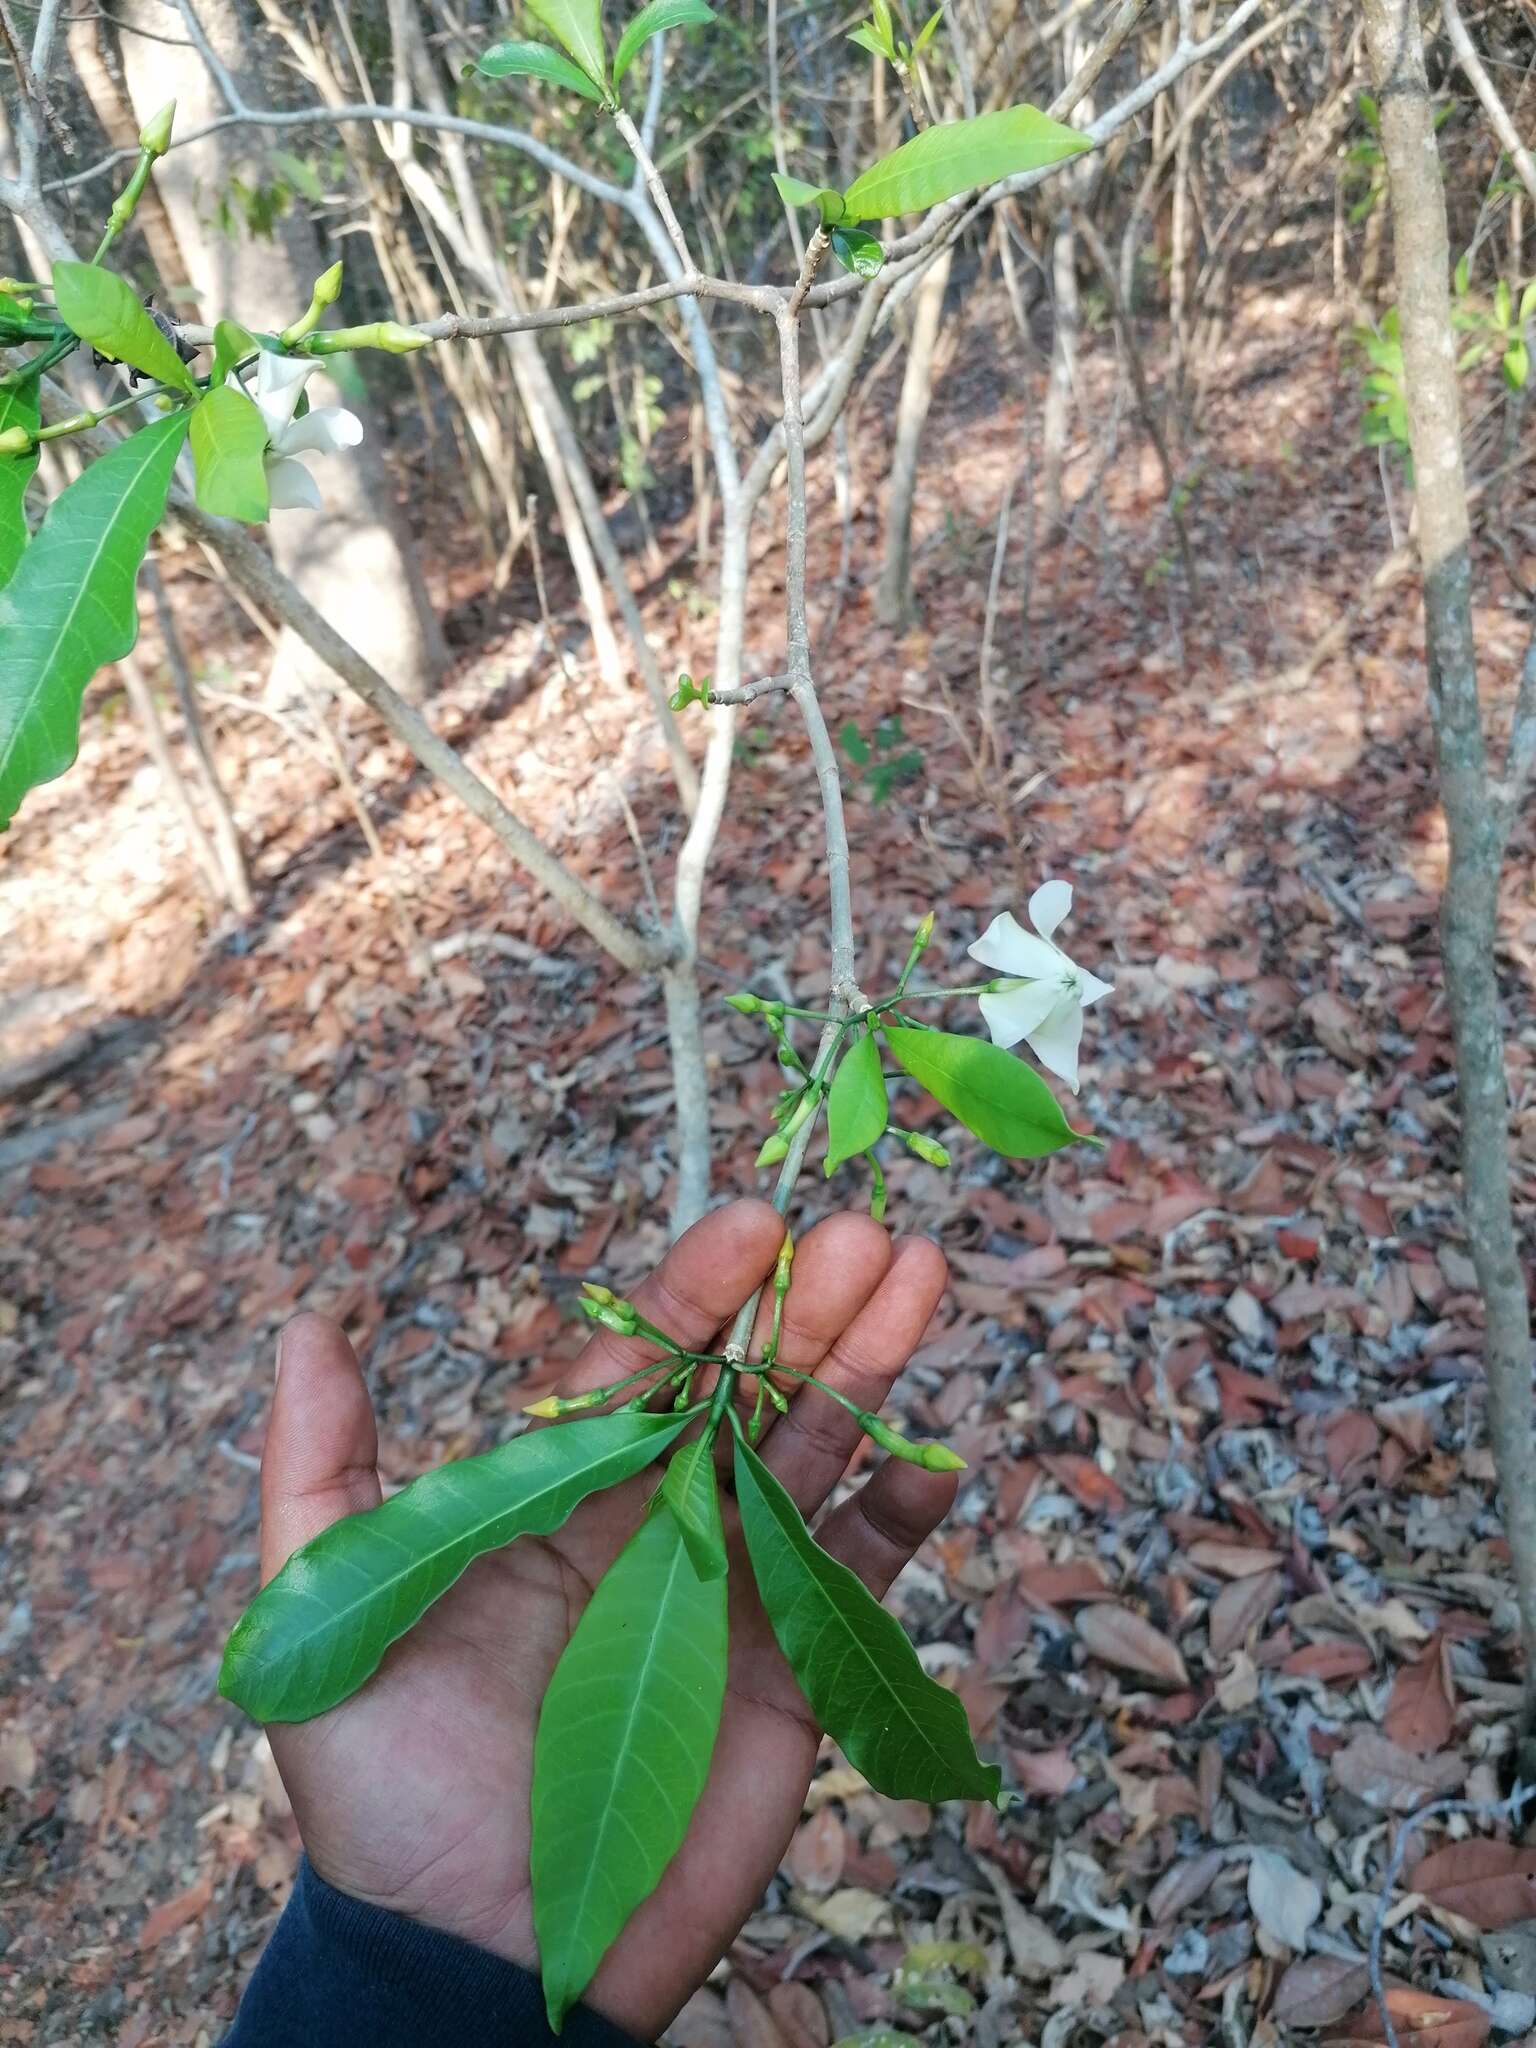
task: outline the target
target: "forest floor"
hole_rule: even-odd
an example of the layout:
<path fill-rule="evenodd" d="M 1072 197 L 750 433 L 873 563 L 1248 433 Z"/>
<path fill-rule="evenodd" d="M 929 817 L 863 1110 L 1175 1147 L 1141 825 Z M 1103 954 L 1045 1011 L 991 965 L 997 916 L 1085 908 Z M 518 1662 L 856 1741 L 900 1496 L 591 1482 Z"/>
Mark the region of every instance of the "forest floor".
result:
<path fill-rule="evenodd" d="M 1392 542 L 1324 307 L 1275 293 L 1237 324 L 1202 416 L 1189 518 L 1203 594 L 1186 602 L 1150 453 L 1123 414 L 1099 491 L 1114 360 L 1102 341 L 1087 353 L 1071 533 L 1029 549 L 1022 496 L 995 644 L 1017 866 L 972 779 L 940 683 L 971 722 L 993 528 L 1040 380 L 994 312 L 938 393 L 919 500 L 924 628 L 896 637 L 873 624 L 882 434 L 856 431 L 854 578 L 819 668 L 833 728 L 900 715 L 921 770 L 878 805 L 860 783 L 850 803 L 864 984 L 877 986 L 930 906 L 940 978 L 990 917 L 1053 872 L 1078 886 L 1067 947 L 1116 989 L 1091 1016 L 1081 1113 L 1109 1145 L 1020 1168 L 961 1145 L 949 1174 L 908 1158 L 892 1167 L 891 1216 L 943 1243 L 954 1285 L 895 1403 L 971 1460 L 957 1511 L 899 1583 L 893 1603 L 1026 1799 L 1009 1815 L 889 1802 L 829 1756 L 782 1870 L 724 1969 L 673 2030 L 684 2048 L 817 2048 L 876 2023 L 936 2041 L 1141 2044 L 1379 2038 L 1363 1963 L 1391 1829 L 1428 1798 L 1496 1801 L 1508 1788 L 1517 1671 L 1478 1373 L 1479 1312 L 1454 1201 L 1455 1111 L 1435 922 L 1445 839 L 1432 788 L 1417 590 L 1405 583 L 1304 690 L 1285 671 L 1351 603 Z M 263 1737 L 213 1691 L 221 1640 L 254 1587 L 257 1464 L 278 1326 L 302 1304 L 346 1319 L 375 1390 L 388 1481 L 495 1443 L 580 1341 L 578 1281 L 630 1282 L 664 1248 L 670 1095 L 659 1005 L 508 871 L 487 834 L 356 721 L 350 747 L 390 859 L 376 867 L 329 772 L 262 720 L 226 710 L 217 743 L 255 856 L 260 907 L 241 932 L 209 928 L 180 835 L 126 717 L 89 717 L 81 767 L 33 799 L 0 850 L 0 1066 L 76 1029 L 101 1029 L 99 1049 L 0 1121 L 0 2044 L 215 2042 L 290 1883 L 297 1838 Z M 680 836 L 636 694 L 585 694 L 600 760 L 532 623 L 519 623 L 462 659 L 433 716 L 610 902 L 641 900 L 614 782 L 624 777 L 664 875 Z M 1484 1815 L 1449 1815 L 1410 1843 L 1385 1951 L 1398 2028 L 1442 2048 L 1532 2031 L 1536 1997 L 1532 1908 L 1536 1855 Z M 704 913 L 713 988 L 818 993 L 825 886 L 804 741 L 784 707 L 750 720 Z M 1503 953 L 1522 1216 L 1536 1197 L 1533 839 L 1521 833 L 1503 891 Z M 719 1190 L 746 1191 L 778 1074 L 751 1022 L 710 1005 Z M 1487 688 L 1508 701 L 1525 629 L 1499 572 L 1486 571 L 1479 622 Z M 707 670 L 707 622 L 660 576 L 649 618 L 673 665 Z M 219 643 L 221 687 L 252 695 L 264 652 L 253 634 Z M 814 533 L 835 561 L 829 461 L 817 459 Z M 758 561 L 755 619 L 776 620 L 778 553 Z M 808 1174 L 803 1215 L 864 1193 Z M 401 915 L 436 958 L 415 967 Z"/>

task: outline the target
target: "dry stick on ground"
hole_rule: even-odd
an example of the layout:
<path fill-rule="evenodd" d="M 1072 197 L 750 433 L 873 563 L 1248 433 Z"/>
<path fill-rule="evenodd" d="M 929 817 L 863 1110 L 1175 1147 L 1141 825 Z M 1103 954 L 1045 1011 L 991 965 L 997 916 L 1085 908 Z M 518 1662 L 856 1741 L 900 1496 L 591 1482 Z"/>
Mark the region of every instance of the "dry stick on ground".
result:
<path fill-rule="evenodd" d="M 199 818 L 186 781 L 172 751 L 150 683 L 137 650 L 131 650 L 116 664 L 127 696 L 140 726 L 150 758 L 157 770 L 165 794 L 181 820 L 196 867 L 212 904 L 221 906 L 226 900 L 226 889 L 218 856 Z"/>
<path fill-rule="evenodd" d="M 1462 1132 L 1463 1199 L 1471 1251 L 1485 1307 L 1489 1424 L 1525 1652 L 1523 1733 L 1536 1729 L 1536 1422 L 1532 1399 L 1530 1313 L 1511 1201 L 1507 1089 L 1497 967 L 1499 879 L 1510 826 L 1529 769 L 1536 723 L 1536 659 L 1527 664 L 1501 782 L 1490 777 L 1477 676 L 1471 602 L 1470 519 L 1463 470 L 1446 214 L 1416 0 L 1364 0 L 1365 24 L 1391 199 L 1406 402 L 1416 482 L 1431 710 L 1450 851 L 1441 922 L 1443 955 L 1452 1015 Z"/>

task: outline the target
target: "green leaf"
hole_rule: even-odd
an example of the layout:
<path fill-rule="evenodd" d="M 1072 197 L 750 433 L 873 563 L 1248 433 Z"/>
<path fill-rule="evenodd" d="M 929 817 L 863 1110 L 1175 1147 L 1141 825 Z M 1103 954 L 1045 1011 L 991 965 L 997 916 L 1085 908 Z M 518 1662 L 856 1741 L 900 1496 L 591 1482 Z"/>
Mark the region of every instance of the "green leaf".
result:
<path fill-rule="evenodd" d="M 1042 167 L 1092 148 L 1084 134 L 1056 122 L 1033 107 L 1022 105 L 927 129 L 863 173 L 844 194 L 848 219 L 880 219 L 920 212 L 953 196 L 1013 174 Z"/>
<path fill-rule="evenodd" d="M 599 1584 L 556 1668 L 541 1709 L 534 1751 L 531 1865 L 535 1928 L 549 2021 L 556 2030 L 635 1907 L 651 1893 L 683 1840 L 707 1775 L 723 1702 L 727 1652 L 726 1581 L 699 1579 L 672 1514 L 650 1514 Z"/>
<path fill-rule="evenodd" d="M 336 1523 L 295 1554 L 247 1608 L 228 1639 L 218 1689 L 258 1721 L 298 1721 L 323 1713 L 353 1693 L 376 1670 L 386 1650 L 449 1588 L 474 1558 L 524 1535 L 545 1535 L 560 1526 L 583 1498 L 632 1476 L 655 1458 L 686 1425 L 676 1417 L 622 1411 L 527 1433 L 489 1453 L 434 1469 L 377 1508 Z"/>
<path fill-rule="evenodd" d="M 1504 352 L 1501 361 L 1501 368 L 1507 387 L 1514 393 L 1524 388 L 1529 372 L 1529 351 L 1526 343 L 1522 338 Z"/>
<path fill-rule="evenodd" d="M 196 501 L 206 512 L 250 523 L 262 523 L 269 515 L 269 496 L 263 458 L 269 436 L 266 423 L 254 402 L 235 386 L 227 384 L 206 394 L 191 412 L 191 442 L 196 471 Z"/>
<path fill-rule="evenodd" d="M 841 219 L 843 211 L 843 197 L 829 188 L 818 188 L 804 181 L 782 173 L 773 172 L 772 181 L 785 204 L 794 207 L 817 205 L 823 225 L 830 225 Z"/>
<path fill-rule="evenodd" d="M 1518 320 L 1522 328 L 1536 313 L 1536 279 L 1525 286 L 1519 303 Z"/>
<path fill-rule="evenodd" d="M 1050 1089 L 1037 1073 L 1016 1056 L 985 1040 L 886 1024 L 885 1039 L 897 1062 L 984 1143 L 1007 1158 L 1035 1158 L 1057 1151 L 1084 1135 L 1073 1130 Z"/>
<path fill-rule="evenodd" d="M 725 1576 L 728 1567 L 714 1458 L 714 1437 L 705 1433 L 678 1451 L 669 1462 L 659 1495 L 675 1519 L 698 1578 L 708 1581 Z"/>
<path fill-rule="evenodd" d="M 1502 278 L 1497 281 L 1494 297 L 1494 316 L 1497 323 L 1501 328 L 1508 328 L 1511 323 L 1512 305 L 1512 296 L 1508 281 Z"/>
<path fill-rule="evenodd" d="M 564 89 L 571 90 L 594 102 L 602 102 L 602 89 L 565 56 L 541 43 L 530 41 L 509 41 L 494 45 L 482 54 L 474 68 L 484 76 L 496 78 L 512 75 L 527 75 Z"/>
<path fill-rule="evenodd" d="M 80 704 L 86 684 L 100 667 L 132 650 L 139 629 L 133 591 L 148 539 L 162 515 L 174 465 L 187 433 L 188 414 L 184 410 L 140 430 L 94 461 L 56 498 L 0 596 L 0 829 L 8 825 L 26 791 L 63 773 L 77 753 Z"/>
<path fill-rule="evenodd" d="M 1453 273 L 1453 291 L 1458 298 L 1465 296 L 1469 288 L 1470 280 L 1470 254 L 1464 253 L 1457 263 Z"/>
<path fill-rule="evenodd" d="M 273 169 L 277 170 L 294 190 L 312 203 L 321 203 L 324 198 L 324 188 L 313 166 L 306 161 L 285 150 L 275 149 L 269 152 L 268 162 Z"/>
<path fill-rule="evenodd" d="M 884 250 L 878 239 L 860 227 L 843 225 L 832 228 L 831 241 L 833 252 L 845 268 L 866 279 L 872 278 L 878 274 L 884 263 Z"/>
<path fill-rule="evenodd" d="M 1378 101 L 1371 95 L 1362 92 L 1357 95 L 1357 107 L 1361 117 L 1372 133 L 1377 134 L 1380 130 Z"/>
<path fill-rule="evenodd" d="M 863 48 L 874 56 L 886 60 L 890 60 L 892 53 L 882 44 L 876 31 L 869 24 L 861 23 L 857 28 L 849 32 L 847 40 Z"/>
<path fill-rule="evenodd" d="M 840 730 L 839 740 L 845 752 L 856 766 L 865 767 L 871 758 L 870 746 L 861 735 L 855 722 L 849 719 Z"/>
<path fill-rule="evenodd" d="M 52 279 L 58 313 L 66 325 L 101 354 L 127 364 L 155 380 L 193 393 L 197 388 L 194 378 L 128 284 L 114 273 L 81 263 L 61 262 L 54 266 Z"/>
<path fill-rule="evenodd" d="M 735 1464 L 737 1494 L 746 1541 L 761 1597 L 776 1638 L 818 1720 L 873 1787 L 891 1797 L 935 1801 L 952 1798 L 997 1800 L 1001 1774 L 976 1756 L 962 1702 L 926 1676 L 904 1631 L 852 1572 L 826 1554 L 814 1541 L 793 1501 L 755 1453 L 738 1437 Z"/>
<path fill-rule="evenodd" d="M 220 320 L 214 326 L 214 351 L 210 374 L 210 388 L 222 386 L 237 363 L 257 352 L 258 344 L 254 336 L 238 323 L 230 320 Z"/>
<path fill-rule="evenodd" d="M 27 486 L 39 462 L 39 451 L 35 445 L 24 453 L 0 457 L 0 590 L 8 583 L 29 540 L 24 505 Z M 40 425 L 37 379 L 33 376 L 12 387 L 0 388 L 0 433 L 19 427 L 34 435 Z"/>
<path fill-rule="evenodd" d="M 888 1119 L 886 1088 L 877 1041 L 866 1031 L 852 1041 L 839 1062 L 827 1097 L 828 1137 L 825 1171 L 828 1177 L 846 1160 L 869 1150 L 884 1133 Z"/>
<path fill-rule="evenodd" d="M 605 62 L 601 23 L 601 0 L 527 0 L 528 11 L 545 26 L 591 80 L 601 87 L 605 77 Z"/>
<path fill-rule="evenodd" d="M 657 35 L 677 27 L 707 24 L 715 19 L 714 10 L 703 0 L 652 0 L 628 23 L 622 34 L 613 60 L 612 83 L 617 87 L 643 46 Z"/>
<path fill-rule="evenodd" d="M 913 55 L 921 54 L 933 38 L 942 17 L 942 7 L 936 9 L 924 24 L 913 43 Z"/>

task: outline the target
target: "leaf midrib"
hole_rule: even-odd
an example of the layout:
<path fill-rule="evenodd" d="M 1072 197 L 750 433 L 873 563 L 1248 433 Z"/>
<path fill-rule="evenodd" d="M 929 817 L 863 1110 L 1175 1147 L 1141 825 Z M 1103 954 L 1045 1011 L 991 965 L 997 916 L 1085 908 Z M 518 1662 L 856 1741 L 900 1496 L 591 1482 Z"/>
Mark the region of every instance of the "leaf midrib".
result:
<path fill-rule="evenodd" d="M 0 779 L 4 776 L 25 734 L 27 723 L 53 674 L 56 663 L 89 589 L 91 576 L 132 501 L 133 493 L 138 483 L 172 437 L 167 434 L 146 452 L 121 495 L 118 504 L 103 530 L 90 559 L 90 568 L 79 584 L 32 692 L 24 699 L 11 736 L 0 755 Z M 29 545 L 28 553 L 43 540 L 47 522 Z M 27 557 L 24 553 L 11 580 L 13 585 Z"/>
<path fill-rule="evenodd" d="M 425 1552 L 409 1551 L 410 1563 L 387 1578 L 374 1581 L 367 1591 L 343 1606 L 326 1608 L 324 1620 L 299 1634 L 285 1633 L 282 1638 L 281 1655 L 303 1655 L 304 1647 L 332 1627 L 341 1628 L 350 1617 L 381 1597 L 392 1596 L 406 1578 L 477 1538 L 492 1524 L 511 1515 L 530 1516 L 540 1503 L 576 1479 L 589 1476 L 636 1448 L 636 1444 L 654 1440 L 649 1435 L 618 1445 L 590 1465 L 572 1469 L 514 1507 L 506 1507 L 483 1517 L 472 1529 Z M 391 1531 L 374 1528 L 369 1535 L 405 1547 Z M 311 1588 L 298 1588 L 297 1596 L 319 1601 L 322 1597 Z M 254 1649 L 249 1656 L 259 1666 L 265 1661 Z M 452 1472 L 451 1465 L 438 1468 L 439 1472 Z M 503 1546 L 493 1543 L 482 1546 L 487 1549 Z M 654 1437 L 659 1440 L 664 1432 L 657 1431 Z M 587 1490 L 602 1490 L 596 1485 Z"/>

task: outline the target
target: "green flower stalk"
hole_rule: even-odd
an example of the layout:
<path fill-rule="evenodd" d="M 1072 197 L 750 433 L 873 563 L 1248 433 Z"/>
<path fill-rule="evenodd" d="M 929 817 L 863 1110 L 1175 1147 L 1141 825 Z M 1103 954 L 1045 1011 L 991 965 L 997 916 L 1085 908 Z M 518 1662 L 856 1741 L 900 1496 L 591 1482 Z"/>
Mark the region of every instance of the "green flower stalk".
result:
<path fill-rule="evenodd" d="M 168 151 L 177 102 L 172 99 L 146 125 L 139 137 L 140 156 L 124 188 L 112 205 L 103 235 L 92 259 L 93 264 L 99 265 L 110 246 L 132 219 L 154 165 Z"/>
<path fill-rule="evenodd" d="M 324 313 L 339 297 L 343 278 L 343 263 L 338 261 L 325 271 L 314 283 L 309 307 L 299 320 L 282 331 L 280 338 L 285 347 L 291 347 L 308 336 L 317 328 Z"/>

